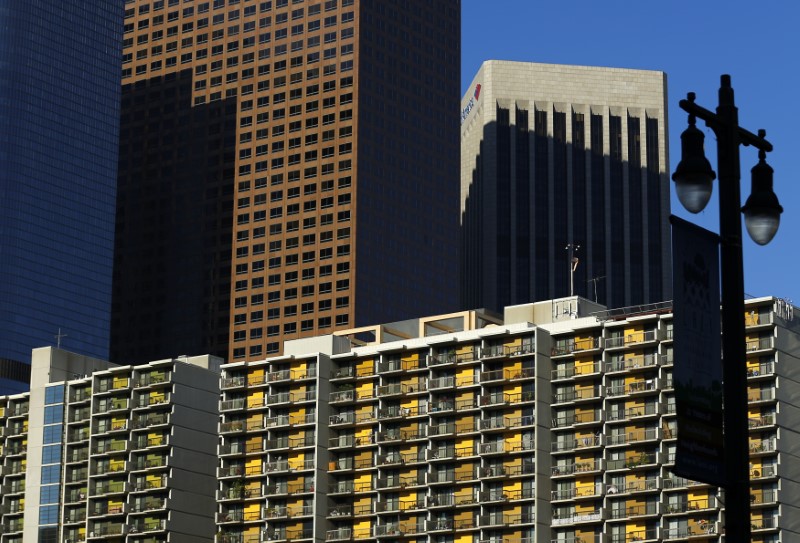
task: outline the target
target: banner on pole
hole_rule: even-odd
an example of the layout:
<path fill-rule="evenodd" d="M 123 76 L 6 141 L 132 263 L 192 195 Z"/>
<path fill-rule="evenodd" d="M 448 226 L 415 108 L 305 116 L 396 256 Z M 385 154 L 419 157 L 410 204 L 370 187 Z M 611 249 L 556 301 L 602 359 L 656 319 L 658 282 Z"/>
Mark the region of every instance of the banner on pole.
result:
<path fill-rule="evenodd" d="M 673 275 L 673 326 L 674 382 L 678 433 L 674 473 L 687 478 L 719 486 L 725 486 L 723 435 L 723 410 L 720 318 L 719 237 L 715 234 L 672 215 Z"/>

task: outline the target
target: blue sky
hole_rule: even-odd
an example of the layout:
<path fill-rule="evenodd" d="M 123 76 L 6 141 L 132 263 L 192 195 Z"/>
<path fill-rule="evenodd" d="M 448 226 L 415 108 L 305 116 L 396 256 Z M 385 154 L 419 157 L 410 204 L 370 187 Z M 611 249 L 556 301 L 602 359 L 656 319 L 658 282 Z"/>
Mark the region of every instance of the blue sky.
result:
<path fill-rule="evenodd" d="M 671 172 L 680 160 L 680 134 L 686 127 L 686 114 L 676 105 L 690 90 L 697 93 L 697 103 L 712 110 L 716 107 L 720 74 L 731 74 L 741 125 L 753 132 L 763 127 L 775 149 L 766 158 L 775 171 L 775 191 L 785 210 L 776 239 L 763 248 L 756 245 L 744 231 L 745 291 L 754 296 L 773 295 L 788 299 L 800 306 L 800 205 L 800 180 L 796 163 L 800 158 L 800 32 L 796 29 L 800 16 L 800 3 L 793 0 L 746 2 L 739 0 L 670 0 L 661 2 L 610 0 L 492 0 L 462 0 L 462 94 L 483 61 L 493 59 L 661 70 L 667 73 Z M 672 212 L 718 233 L 717 181 L 710 205 L 698 215 L 689 215 L 675 198 L 672 186 Z M 750 194 L 750 169 L 757 163 L 757 150 L 741 148 L 742 200 Z M 698 125 L 706 134 L 706 155 L 716 169 L 716 149 L 713 133 L 698 121 Z"/>

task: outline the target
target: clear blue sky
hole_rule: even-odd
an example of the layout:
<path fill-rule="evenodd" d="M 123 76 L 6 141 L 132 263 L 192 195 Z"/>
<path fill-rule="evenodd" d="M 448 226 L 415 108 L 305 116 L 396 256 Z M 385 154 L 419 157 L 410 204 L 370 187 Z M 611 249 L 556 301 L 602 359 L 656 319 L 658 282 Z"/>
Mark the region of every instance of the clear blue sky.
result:
<path fill-rule="evenodd" d="M 800 169 L 796 165 L 800 157 L 800 2 L 793 0 L 763 0 L 755 3 L 738 0 L 669 0 L 662 1 L 582 0 L 560 1 L 532 0 L 462 0 L 462 95 L 483 60 L 493 59 L 661 70 L 668 74 L 670 176 L 680 159 L 680 134 L 686 127 L 686 114 L 676 105 L 690 90 L 697 93 L 697 103 L 712 110 L 716 107 L 720 74 L 731 74 L 741 125 L 754 132 L 763 127 L 775 149 L 766 158 L 775 171 L 775 191 L 785 209 L 776 239 L 763 248 L 754 244 L 744 230 L 745 291 L 754 296 L 773 295 L 800 303 Z M 671 180 L 672 212 L 718 233 L 717 188 L 707 209 L 697 215 L 690 215 L 676 200 Z M 757 151 L 742 147 L 742 201 L 750 194 L 750 169 L 757 163 Z M 706 155 L 716 170 L 716 149 L 713 134 L 699 121 L 698 125 L 706 134 Z"/>

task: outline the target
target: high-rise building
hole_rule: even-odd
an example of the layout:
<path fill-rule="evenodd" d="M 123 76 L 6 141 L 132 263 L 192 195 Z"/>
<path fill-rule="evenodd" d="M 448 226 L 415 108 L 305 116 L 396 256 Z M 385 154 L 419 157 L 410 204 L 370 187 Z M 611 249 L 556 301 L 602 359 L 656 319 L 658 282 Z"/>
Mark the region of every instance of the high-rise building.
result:
<path fill-rule="evenodd" d="M 151 543 L 161 541 L 184 543 L 213 540 L 215 529 L 214 498 L 217 439 L 220 359 L 204 356 L 156 361 L 135 367 L 121 366 L 48 347 L 34 350 L 30 393 L 0 397 L 0 422 L 5 430 L 0 438 L 0 539 L 3 543 L 86 542 L 107 543 Z"/>
<path fill-rule="evenodd" d="M 669 209 L 666 74 L 654 71 L 497 61 L 483 63 L 462 100 L 461 139 L 462 307 L 484 307 L 500 311 L 504 306 L 579 294 L 614 308 L 671 299 L 669 222 Z"/>
<path fill-rule="evenodd" d="M 482 312 L 470 311 L 342 332 L 347 337 L 329 336 L 287 342 L 283 357 L 224 365 L 222 376 L 217 542 L 380 541 L 424 542 L 613 543 L 676 541 L 723 542 L 725 500 L 718 488 L 674 475 L 677 429 L 673 383 L 672 316 L 669 303 L 654 304 L 634 311 L 605 311 L 596 303 L 576 297 L 505 308 L 504 322 Z M 748 409 L 750 432 L 752 542 L 794 541 L 800 516 L 792 501 L 799 482 L 793 459 L 799 443 L 795 429 L 800 324 L 778 299 L 758 298 L 746 302 Z"/>
<path fill-rule="evenodd" d="M 119 82 L 122 5 L 106 0 L 89 3 L 75 0 L 32 2 L 12 0 L 0 7 L 0 151 L 0 394 L 28 390 L 31 349 L 58 342 L 61 335 L 63 346 L 96 357 L 108 357 L 120 93 Z"/>
<path fill-rule="evenodd" d="M 125 22 L 118 218 L 111 357 L 120 361 L 209 352 L 234 360 L 259 359 L 281 351 L 281 341 L 360 325 L 456 309 L 458 293 L 454 281 L 458 237 L 457 122 L 451 112 L 457 109 L 460 68 L 460 1 L 252 0 L 165 1 L 127 0 Z"/>

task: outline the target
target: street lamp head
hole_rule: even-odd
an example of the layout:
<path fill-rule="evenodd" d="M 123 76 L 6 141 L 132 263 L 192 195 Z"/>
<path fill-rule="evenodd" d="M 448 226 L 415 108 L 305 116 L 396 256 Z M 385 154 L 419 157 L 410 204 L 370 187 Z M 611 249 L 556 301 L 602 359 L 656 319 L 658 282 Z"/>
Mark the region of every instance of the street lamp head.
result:
<path fill-rule="evenodd" d="M 711 196 L 712 190 L 712 182 L 717 177 L 704 153 L 704 134 L 696 128 L 694 115 L 689 115 L 689 127 L 681 134 L 682 157 L 672 178 L 676 185 L 677 195 L 682 205 L 691 213 L 698 213 L 705 208 Z M 690 100 L 693 100 L 693 93 L 690 93 Z"/>
<path fill-rule="evenodd" d="M 751 194 L 742 208 L 745 218 L 745 225 L 751 238 L 759 245 L 766 245 L 772 240 L 778 229 L 780 222 L 780 216 L 783 210 L 773 190 L 773 170 L 765 161 L 765 151 L 761 150 L 759 154 L 759 163 L 751 169 L 752 179 Z"/>

